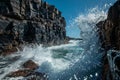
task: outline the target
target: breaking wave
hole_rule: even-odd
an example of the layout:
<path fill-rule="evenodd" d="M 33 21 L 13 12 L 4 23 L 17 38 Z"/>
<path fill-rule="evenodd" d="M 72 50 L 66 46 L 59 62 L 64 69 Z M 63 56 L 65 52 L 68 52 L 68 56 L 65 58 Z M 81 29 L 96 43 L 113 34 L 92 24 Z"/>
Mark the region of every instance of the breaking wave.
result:
<path fill-rule="evenodd" d="M 98 39 L 96 23 L 97 23 L 102 20 L 105 20 L 107 16 L 106 15 L 106 11 L 102 10 L 97 7 L 96 7 L 92 9 L 89 9 L 87 14 L 80 14 L 78 17 L 73 20 L 73 24 L 70 26 L 76 26 L 76 25 L 80 28 L 81 32 L 81 33 L 80 37 L 84 40 L 78 41 L 80 40 L 73 40 L 68 42 L 70 43 L 64 45 L 48 47 L 42 47 L 42 45 L 29 46 L 25 46 L 22 51 L 18 51 L 15 55 L 12 55 L 6 58 L 0 58 L 1 60 L 0 62 L 4 64 L 5 66 L 2 68 L 0 68 L 0 73 L 3 73 L 1 74 L 0 75 L 0 79 L 4 78 L 3 77 L 14 69 L 14 70 L 18 70 L 19 69 L 21 64 L 30 59 L 31 59 L 36 62 L 40 66 L 38 70 L 36 70 L 47 74 L 49 79 L 50 80 L 95 80 L 100 79 L 101 75 L 101 64 L 102 52 L 100 46 L 99 40 Z M 13 62 L 11 63 L 8 61 L 14 57 L 20 57 Z M 105 8 L 109 6 L 107 5 L 105 5 Z M 4 65 L 0 64 L 0 67 Z"/>

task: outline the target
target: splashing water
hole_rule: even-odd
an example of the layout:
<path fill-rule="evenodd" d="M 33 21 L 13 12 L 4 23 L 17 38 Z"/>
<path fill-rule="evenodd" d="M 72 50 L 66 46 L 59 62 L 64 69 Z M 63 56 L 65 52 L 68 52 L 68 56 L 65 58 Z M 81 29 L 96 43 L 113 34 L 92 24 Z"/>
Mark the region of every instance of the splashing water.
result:
<path fill-rule="evenodd" d="M 31 59 L 36 62 L 40 66 L 38 70 L 39 71 L 45 73 L 49 76 L 49 80 L 96 80 L 99 78 L 100 80 L 100 72 L 101 64 L 102 52 L 100 52 L 100 45 L 98 41 L 98 38 L 96 24 L 97 23 L 102 20 L 106 19 L 106 12 L 102 11 L 97 7 L 89 10 L 88 9 L 88 14 L 84 15 L 81 15 L 81 14 L 76 18 L 74 20 L 74 24 L 73 22 L 72 26 L 76 25 L 80 28 L 81 32 L 82 41 L 70 41 L 69 44 L 66 44 L 58 46 L 47 47 L 47 48 L 40 46 L 29 47 L 27 46 L 24 47 L 23 51 L 21 51 L 17 52 L 17 54 L 9 56 L 9 57 L 2 59 L 4 58 L 0 58 L 1 60 L 0 62 L 4 65 L 0 64 L 0 80 L 7 74 L 12 71 L 17 70 L 19 69 L 21 64 L 30 59 Z M 18 56 L 19 56 L 19 59 L 12 60 L 15 62 L 8 62 L 11 58 Z M 13 78 L 12 80 L 14 80 Z M 2 67 L 3 66 L 5 67 Z"/>

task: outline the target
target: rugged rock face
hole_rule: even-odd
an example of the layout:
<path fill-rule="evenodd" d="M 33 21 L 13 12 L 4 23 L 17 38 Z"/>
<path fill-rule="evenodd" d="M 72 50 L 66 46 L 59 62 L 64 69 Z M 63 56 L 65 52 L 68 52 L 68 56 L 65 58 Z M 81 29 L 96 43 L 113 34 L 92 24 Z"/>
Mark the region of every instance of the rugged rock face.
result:
<path fill-rule="evenodd" d="M 105 49 L 106 53 L 103 60 L 104 62 L 103 78 L 103 80 L 107 80 L 109 76 L 109 79 L 114 80 L 118 80 L 120 79 L 115 79 L 113 75 L 116 73 L 118 74 L 120 74 L 120 72 L 114 71 L 115 73 L 113 73 L 112 71 L 111 73 L 109 61 L 107 54 L 107 51 L 111 49 L 114 50 L 120 50 L 120 0 L 119 0 L 112 6 L 111 6 L 108 12 L 108 15 L 106 20 L 104 21 L 99 22 L 97 25 L 99 28 L 100 39 L 102 44 L 102 47 Z M 120 60 L 120 56 L 117 60 L 115 60 L 115 65 L 118 66 L 119 66 L 120 61 L 119 58 Z M 115 59 L 116 54 L 116 52 L 112 52 L 112 57 L 111 61 L 112 60 L 116 59 L 117 57 Z M 114 74 L 112 75 L 111 75 L 112 73 Z M 118 52 L 117 55 L 119 54 Z"/>
<path fill-rule="evenodd" d="M 22 65 L 22 69 L 12 72 L 6 75 L 4 79 L 7 80 L 11 78 L 24 77 L 24 79 L 22 80 L 48 80 L 47 77 L 48 76 L 44 73 L 37 72 L 35 71 L 38 67 L 38 65 L 31 60 L 29 60 Z"/>
<path fill-rule="evenodd" d="M 119 0 L 112 6 L 111 6 L 108 12 L 108 16 L 106 20 L 104 21 L 102 21 L 96 25 L 100 28 L 100 35 L 101 37 L 100 38 L 103 44 L 103 48 L 108 49 L 112 48 L 116 50 L 120 50 L 120 1 Z"/>
<path fill-rule="evenodd" d="M 50 46 L 53 45 L 57 45 L 66 43 L 67 39 L 66 38 L 66 32 L 65 28 L 66 24 L 64 17 L 61 16 L 61 12 L 54 6 L 47 3 L 41 0 L 0 0 L 0 55 L 4 55 L 5 56 L 11 54 L 13 54 L 13 52 L 16 52 L 19 47 L 20 50 L 21 46 L 22 45 L 34 43 L 32 44 L 42 44 Z M 47 76 L 44 73 L 36 72 L 36 70 L 39 66 L 31 60 L 29 60 L 21 66 L 22 68 L 22 69 L 15 71 L 12 72 L 6 75 L 5 80 L 9 80 L 9 78 L 14 77 L 21 77 L 21 76 L 25 78 L 24 80 L 47 80 Z"/>
<path fill-rule="evenodd" d="M 17 47 L 24 43 L 31 43 L 46 44 L 50 45 L 57 44 L 61 44 L 65 42 L 66 36 L 66 32 L 65 28 L 66 24 L 64 17 L 61 16 L 61 12 L 52 5 L 50 5 L 47 3 L 41 0 L 1 0 L 0 3 L 0 53 L 4 52 L 4 53 L 8 54 L 8 52 L 12 52 L 16 51 L 16 47 Z"/>

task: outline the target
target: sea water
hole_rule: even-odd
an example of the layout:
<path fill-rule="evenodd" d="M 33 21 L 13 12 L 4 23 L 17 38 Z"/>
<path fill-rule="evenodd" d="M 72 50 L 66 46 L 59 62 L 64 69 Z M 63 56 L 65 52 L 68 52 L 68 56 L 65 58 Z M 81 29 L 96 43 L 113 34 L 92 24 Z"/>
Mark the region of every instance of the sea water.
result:
<path fill-rule="evenodd" d="M 104 20 L 106 19 L 107 15 L 105 11 L 100 9 L 97 7 L 94 8 L 89 10 L 88 9 L 88 13 L 83 15 L 84 14 L 80 14 L 77 18 L 74 19 L 72 24 L 70 25 L 73 26 L 77 26 L 79 27 L 81 31 L 81 35 L 79 36 L 84 40 L 70 40 L 68 44 L 65 44 L 57 46 L 48 47 L 44 47 L 41 45 L 28 46 L 24 46 L 22 51 L 18 51 L 17 53 L 4 58 L 2 57 L 0 57 L 0 80 L 2 80 L 5 75 L 13 71 L 18 70 L 20 69 L 22 64 L 28 60 L 32 60 L 39 65 L 39 67 L 36 71 L 44 73 L 47 75 L 49 80 L 101 80 L 101 71 L 102 65 L 101 60 L 103 56 L 103 53 L 101 47 L 100 48 L 101 44 L 99 42 L 99 37 L 97 33 L 98 28 L 97 27 L 96 25 L 99 21 Z M 17 79 L 19 78 L 14 78 L 10 80 L 19 80 Z M 20 78 L 22 78 L 21 76 Z M 7 79 L 9 80 L 11 79 Z"/>

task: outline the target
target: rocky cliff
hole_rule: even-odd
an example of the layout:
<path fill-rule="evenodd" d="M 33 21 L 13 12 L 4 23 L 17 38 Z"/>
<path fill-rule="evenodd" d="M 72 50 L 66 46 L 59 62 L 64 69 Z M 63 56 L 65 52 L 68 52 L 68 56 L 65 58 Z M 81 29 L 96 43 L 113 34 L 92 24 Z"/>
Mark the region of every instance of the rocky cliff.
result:
<path fill-rule="evenodd" d="M 23 46 L 27 44 L 41 44 L 49 46 L 53 45 L 57 45 L 66 43 L 67 40 L 66 36 L 66 32 L 65 28 L 66 24 L 64 17 L 62 17 L 61 12 L 54 6 L 47 3 L 41 0 L 0 0 L 0 57 L 1 55 L 5 56 L 17 51 L 19 47 L 20 50 L 22 45 L 24 45 Z M 15 78 L 15 80 L 17 80 L 17 77 L 21 77 L 25 78 L 22 80 L 48 80 L 47 77 L 48 76 L 44 73 L 39 72 L 35 71 L 40 67 L 34 61 L 30 60 L 26 61 L 28 62 L 23 63 L 23 65 L 17 70 L 7 74 L 4 76 L 3 80 L 8 80 L 11 78 Z M 13 62 L 17 60 L 19 57 L 15 58 L 13 58 Z M 0 74 L 0 75 L 4 73 L 5 72 L 1 73 Z"/>
<path fill-rule="evenodd" d="M 112 48 L 116 50 L 120 50 L 120 1 L 118 1 L 112 6 L 111 6 L 108 12 L 108 16 L 106 20 L 105 21 L 101 21 L 101 22 L 96 25 L 99 26 L 100 30 L 101 39 L 102 39 L 103 48 L 109 49 Z"/>
<path fill-rule="evenodd" d="M 120 0 L 119 0 L 112 6 L 111 6 L 108 12 L 108 15 L 106 20 L 104 21 L 99 22 L 97 25 L 99 28 L 100 39 L 102 44 L 102 46 L 105 50 L 105 55 L 103 60 L 104 64 L 103 76 L 103 80 L 119 80 L 120 78 L 120 74 L 119 76 L 120 72 L 119 73 L 120 65 L 120 55 L 119 57 L 120 53 L 118 52 L 116 52 L 120 50 Z M 115 51 L 110 51 L 110 50 L 114 50 Z"/>
<path fill-rule="evenodd" d="M 4 53 L 2 52 L 8 53 L 16 51 L 16 47 L 20 46 L 21 44 L 28 43 L 46 44 L 50 45 L 59 44 L 65 43 L 66 36 L 66 32 L 65 28 L 66 24 L 64 17 L 61 16 L 61 12 L 54 6 L 47 3 L 41 0 L 0 0 L 0 53 Z"/>

